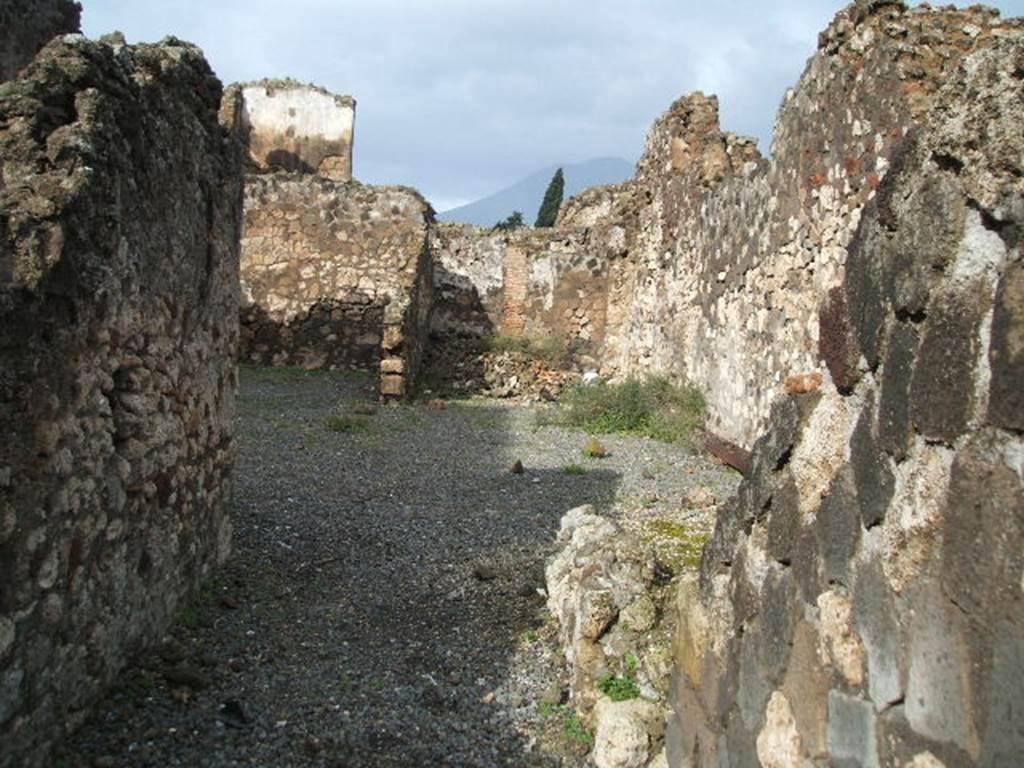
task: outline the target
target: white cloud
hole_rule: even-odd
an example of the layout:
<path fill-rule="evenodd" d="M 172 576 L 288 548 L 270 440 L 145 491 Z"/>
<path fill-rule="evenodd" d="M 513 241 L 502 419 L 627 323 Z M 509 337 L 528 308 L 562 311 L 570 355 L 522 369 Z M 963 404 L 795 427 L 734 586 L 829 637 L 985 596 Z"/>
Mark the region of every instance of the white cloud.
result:
<path fill-rule="evenodd" d="M 757 136 L 766 149 L 777 108 L 785 89 L 795 82 L 816 45 L 816 35 L 845 3 L 841 0 L 736 0 L 714 3 L 691 0 L 516 0 L 434 0 L 430 4 L 403 0 L 241 0 L 85 0 L 84 30 L 94 36 L 119 28 L 132 40 L 154 41 L 168 34 L 199 43 L 224 82 L 287 75 L 357 97 L 355 172 L 359 178 L 376 183 L 401 183 L 418 187 L 441 208 L 443 203 L 477 198 L 542 166 L 602 156 L 638 157 L 651 121 L 683 92 L 700 89 L 718 94 L 726 129 Z M 998 2 L 1005 15 L 1024 14 L 1024 0 Z"/>

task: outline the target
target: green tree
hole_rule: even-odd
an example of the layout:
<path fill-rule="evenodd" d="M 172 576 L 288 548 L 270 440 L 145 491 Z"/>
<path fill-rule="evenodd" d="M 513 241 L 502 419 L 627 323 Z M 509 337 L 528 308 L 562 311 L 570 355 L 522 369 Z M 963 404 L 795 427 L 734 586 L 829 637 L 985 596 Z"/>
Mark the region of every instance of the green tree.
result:
<path fill-rule="evenodd" d="M 563 170 L 560 166 L 556 171 L 546 191 L 535 222 L 535 227 L 550 227 L 554 226 L 562 201 L 564 190 L 564 181 Z"/>
<path fill-rule="evenodd" d="M 522 212 L 518 211 L 514 211 L 511 215 L 497 223 L 493 228 L 493 230 L 513 230 L 525 226 L 525 224 Z"/>

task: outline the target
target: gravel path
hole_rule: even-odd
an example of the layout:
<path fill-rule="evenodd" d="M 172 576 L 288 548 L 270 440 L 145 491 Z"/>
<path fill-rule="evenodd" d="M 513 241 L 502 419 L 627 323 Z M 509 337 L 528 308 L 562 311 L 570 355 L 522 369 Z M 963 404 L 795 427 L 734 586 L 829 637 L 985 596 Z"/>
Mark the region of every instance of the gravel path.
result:
<path fill-rule="evenodd" d="M 722 498 L 733 491 L 736 476 L 681 448 L 635 438 L 604 438 L 610 457 L 590 460 L 579 452 L 585 436 L 573 430 L 538 425 L 536 410 L 493 401 L 450 403 L 439 411 L 420 404 L 374 410 L 366 377 L 349 374 L 301 374 L 283 369 L 242 369 L 233 557 L 184 613 L 162 647 L 138 661 L 70 745 L 61 763 L 70 766 L 514 766 L 582 765 L 586 745 L 567 720 L 561 746 L 550 713 L 537 706 L 541 694 L 560 684 L 558 658 L 544 607 L 542 572 L 563 512 L 588 501 L 607 513 L 634 519 L 681 512 L 681 499 L 701 485 Z M 526 468 L 520 475 L 508 469 L 517 460 Z"/>

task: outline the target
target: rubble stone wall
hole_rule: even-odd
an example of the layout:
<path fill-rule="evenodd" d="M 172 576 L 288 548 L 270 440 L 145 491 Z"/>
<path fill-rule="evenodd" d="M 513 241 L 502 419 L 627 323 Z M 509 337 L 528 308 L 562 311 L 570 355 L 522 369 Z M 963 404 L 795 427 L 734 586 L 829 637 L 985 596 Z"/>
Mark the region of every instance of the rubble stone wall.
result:
<path fill-rule="evenodd" d="M 576 364 L 595 369 L 604 340 L 608 290 L 608 267 L 617 240 L 603 228 L 592 230 L 582 227 L 561 227 L 554 229 L 524 228 L 507 232 L 490 232 L 467 225 L 447 224 L 438 227 L 434 236 L 435 270 L 435 310 L 431 328 L 436 335 L 483 336 L 491 333 L 526 337 L 536 342 L 547 341 L 566 346 Z"/>
<path fill-rule="evenodd" d="M 680 589 L 673 714 L 667 739 L 671 766 L 709 765 L 1010 766 L 1024 753 L 1024 307 L 1024 258 L 1020 237 L 1024 220 L 1024 78 L 1024 31 L 1008 31 L 957 64 L 925 124 L 904 138 L 848 244 L 845 277 L 822 307 L 817 348 L 830 373 L 819 392 L 778 399 L 737 498 L 723 511 L 704 555 L 700 577 Z"/>
<path fill-rule="evenodd" d="M 251 168 L 259 172 L 274 171 L 294 171 L 317 174 L 336 181 L 352 180 L 352 162 L 354 135 L 355 101 L 349 96 L 331 94 L 324 89 L 287 80 L 265 80 L 241 85 L 243 101 L 242 122 L 247 135 Z"/>
<path fill-rule="evenodd" d="M 708 396 L 710 430 L 746 448 L 754 443 L 790 376 L 825 371 L 818 350 L 818 309 L 827 293 L 842 280 L 849 246 L 865 205 L 874 197 L 909 129 L 925 120 L 935 106 L 936 93 L 968 54 L 1021 27 L 1019 20 L 1003 20 L 991 9 L 912 8 L 890 0 L 860 0 L 841 12 L 825 32 L 799 83 L 787 94 L 778 117 L 771 159 L 762 158 L 753 141 L 720 130 L 717 99 L 698 93 L 680 98 L 653 126 L 633 181 L 588 191 L 564 204 L 556 229 L 487 233 L 469 228 L 445 228 L 437 275 L 441 306 L 434 329 L 482 327 L 520 332 L 535 339 L 554 332 L 585 341 L 589 360 L 611 379 L 659 374 L 698 385 Z M 519 273 L 512 267 L 522 253 L 530 267 L 526 289 L 512 297 L 507 281 Z"/>
<path fill-rule="evenodd" d="M 0 82 L 13 79 L 21 68 L 28 64 L 42 47 L 56 36 L 67 33 L 77 33 L 80 29 L 81 5 L 71 0 L 5 0 L 0 5 Z"/>
<path fill-rule="evenodd" d="M 239 234 L 241 210 L 241 143 L 217 119 L 223 90 L 198 49 L 171 39 L 159 45 L 122 46 L 66 37 L 50 43 L 16 81 L 0 86 L 0 410 L 0 739 L 0 766 L 41 766 L 54 742 L 83 722 L 90 705 L 134 654 L 161 638 L 173 616 L 205 574 L 229 552 L 231 527 L 227 507 L 235 449 L 232 438 L 236 376 Z"/>
<path fill-rule="evenodd" d="M 416 191 L 401 187 L 371 187 L 354 182 L 340 183 L 313 174 L 282 174 L 248 175 L 245 187 L 245 220 L 241 253 L 242 307 L 241 359 L 268 364 L 293 364 L 313 368 L 356 368 L 381 371 L 381 394 L 400 397 L 414 377 L 427 332 L 433 285 L 428 237 L 430 207 Z"/>

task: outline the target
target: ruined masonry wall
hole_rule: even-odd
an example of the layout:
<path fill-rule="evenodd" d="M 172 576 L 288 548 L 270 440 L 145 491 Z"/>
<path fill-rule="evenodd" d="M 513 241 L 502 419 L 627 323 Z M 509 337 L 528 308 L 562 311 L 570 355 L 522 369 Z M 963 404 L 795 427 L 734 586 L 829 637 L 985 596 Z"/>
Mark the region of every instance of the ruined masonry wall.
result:
<path fill-rule="evenodd" d="M 603 228 L 590 231 L 585 228 L 532 229 L 525 228 L 508 232 L 488 232 L 468 225 L 446 224 L 437 227 L 433 236 L 435 260 L 435 308 L 431 330 L 438 336 L 449 334 L 475 336 L 491 334 L 521 335 L 537 342 L 552 339 L 566 347 L 580 367 L 596 368 L 605 336 L 608 287 L 608 265 L 622 241 Z"/>
<path fill-rule="evenodd" d="M 320 88 L 287 80 L 265 80 L 241 85 L 243 102 L 242 121 L 247 135 L 250 161 L 254 170 L 262 172 L 279 170 L 318 174 L 336 181 L 352 180 L 352 163 L 356 101 L 349 96 L 334 95 Z"/>
<path fill-rule="evenodd" d="M 381 371 L 381 393 L 390 397 L 404 394 L 415 375 L 427 331 L 433 286 L 428 236 L 429 206 L 417 192 L 403 187 L 368 187 L 355 182 L 339 183 L 318 176 L 297 174 L 248 175 L 245 186 L 245 219 L 241 258 L 242 308 L 241 359 L 266 364 L 293 364 L 311 368 L 352 368 Z"/>
<path fill-rule="evenodd" d="M 865 204 L 872 199 L 908 129 L 926 117 L 935 104 L 935 93 L 970 51 L 983 48 L 1021 23 L 1001 20 L 994 11 L 978 7 L 965 10 L 918 8 L 908 10 L 900 3 L 862 1 L 841 12 L 820 39 L 820 48 L 779 112 L 771 162 L 759 159 L 749 143 L 718 130 L 717 103 L 699 94 L 679 101 L 653 126 L 636 181 L 646 199 L 630 227 L 629 257 L 613 271 L 610 305 L 624 309 L 610 320 L 604 360 L 606 371 L 619 376 L 664 373 L 693 381 L 708 394 L 712 430 L 749 447 L 764 428 L 771 406 L 788 375 L 823 369 L 817 351 L 819 306 L 826 293 L 842 279 L 848 247 Z"/>
<path fill-rule="evenodd" d="M 1016 765 L 1024 751 L 1024 309 L 1024 257 L 1020 237 L 1024 220 L 1024 32 L 1009 32 L 961 62 L 924 127 L 908 137 L 849 242 L 845 278 L 822 309 L 818 352 L 832 373 L 819 392 L 777 400 L 767 431 L 755 446 L 752 467 L 736 498 L 722 513 L 704 555 L 700 580 L 684 583 L 678 595 L 677 673 L 668 743 L 671 766 L 752 765 L 895 765 L 931 768 Z"/>
<path fill-rule="evenodd" d="M 241 147 L 217 121 L 222 89 L 197 48 L 180 43 L 124 47 L 66 37 L 50 44 L 15 82 L 0 85 L 0 158 L 4 182 L 0 190 L 0 517 L 0 766 L 43 766 L 54 742 L 82 723 L 91 705 L 132 656 L 160 639 L 178 608 L 212 566 L 228 555 L 231 529 L 227 506 L 235 450 L 232 435 L 236 381 L 238 236 L 241 204 Z"/>

